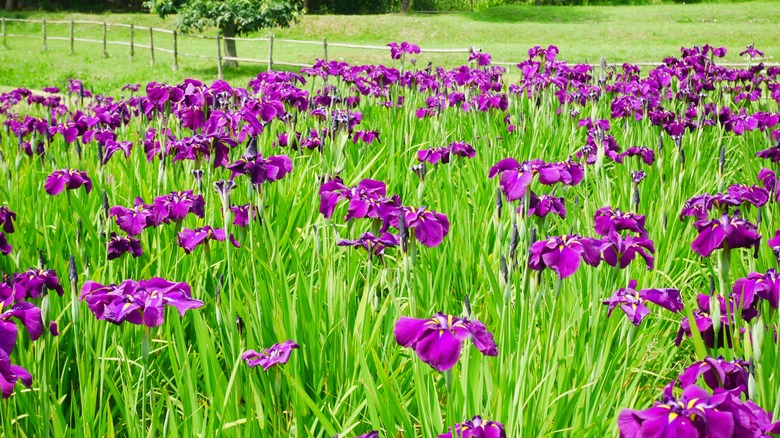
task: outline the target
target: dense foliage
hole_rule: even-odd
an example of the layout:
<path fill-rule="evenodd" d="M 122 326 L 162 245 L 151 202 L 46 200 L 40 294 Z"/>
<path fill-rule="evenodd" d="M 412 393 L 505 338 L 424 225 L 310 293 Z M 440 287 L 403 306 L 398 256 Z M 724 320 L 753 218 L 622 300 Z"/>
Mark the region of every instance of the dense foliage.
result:
<path fill-rule="evenodd" d="M 128 84 L 120 97 L 94 95 L 77 79 L 37 94 L 22 88 L 1 94 L 0 270 L 0 430 L 4 436 L 256 436 L 467 437 L 546 436 L 565 432 L 585 436 L 774 436 L 780 433 L 777 322 L 780 299 L 780 195 L 780 68 L 761 65 L 764 54 L 753 46 L 744 49 L 745 69 L 719 66 L 726 48 L 689 47 L 645 71 L 631 64 L 601 70 L 560 60 L 557 47 L 534 47 L 517 67 L 520 79 L 512 82 L 487 53 L 471 53 L 467 64 L 450 70 L 416 65 L 417 44 L 389 43 L 388 66 L 319 61 L 300 73 L 265 71 L 242 87 L 222 81 Z"/>

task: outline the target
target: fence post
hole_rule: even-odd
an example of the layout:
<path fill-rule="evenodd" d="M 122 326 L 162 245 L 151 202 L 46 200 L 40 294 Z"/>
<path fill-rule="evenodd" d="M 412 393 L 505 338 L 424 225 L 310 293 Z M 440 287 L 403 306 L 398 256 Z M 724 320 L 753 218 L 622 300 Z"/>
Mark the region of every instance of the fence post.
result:
<path fill-rule="evenodd" d="M 269 38 L 269 48 L 268 67 L 268 71 L 271 71 L 273 68 L 273 50 L 274 36 L 272 33 Z"/>
<path fill-rule="evenodd" d="M 218 79 L 221 80 L 223 79 L 222 64 L 221 45 L 220 38 L 220 34 L 218 30 L 216 37 L 217 47 L 217 58 L 218 66 L 217 64 Z"/>
<path fill-rule="evenodd" d="M 43 46 L 43 50 L 46 51 L 47 51 L 47 44 L 46 25 L 46 21 L 45 17 L 42 21 L 42 28 Z"/>
<path fill-rule="evenodd" d="M 6 18 L 4 17 L 2 17 L 2 45 L 3 49 L 7 49 L 6 40 Z"/>
<path fill-rule="evenodd" d="M 102 38 L 103 46 L 103 57 L 106 58 L 108 57 L 107 50 L 107 25 L 105 21 L 103 23 L 102 30 L 102 34 L 103 40 Z"/>
<path fill-rule="evenodd" d="M 70 22 L 70 55 L 74 54 L 75 50 L 74 45 L 74 22 L 72 19 Z"/>
<path fill-rule="evenodd" d="M 130 43 L 130 56 L 131 60 L 134 60 L 134 25 L 130 23 L 129 45 Z"/>
<path fill-rule="evenodd" d="M 328 59 L 328 49 L 327 38 L 323 38 L 323 45 L 324 55 L 324 59 L 327 63 Z"/>
<path fill-rule="evenodd" d="M 173 69 L 174 71 L 178 71 L 178 42 L 177 33 L 174 29 L 173 34 L 173 62 L 174 60 Z"/>
<path fill-rule="evenodd" d="M 153 32 L 153 29 L 150 25 L 149 29 L 150 47 L 150 65 L 153 66 L 155 61 L 154 54 Z"/>

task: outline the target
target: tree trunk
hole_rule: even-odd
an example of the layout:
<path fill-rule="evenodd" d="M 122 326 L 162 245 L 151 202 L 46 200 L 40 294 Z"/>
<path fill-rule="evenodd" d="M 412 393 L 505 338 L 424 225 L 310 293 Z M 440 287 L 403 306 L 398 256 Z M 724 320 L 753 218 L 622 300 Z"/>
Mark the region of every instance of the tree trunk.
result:
<path fill-rule="evenodd" d="M 402 0 L 401 5 L 401 13 L 405 14 L 409 11 L 411 4 L 411 0 Z"/>
<path fill-rule="evenodd" d="M 6 0 L 5 3 L 5 10 L 8 11 L 12 11 L 17 9 L 19 5 L 19 1 L 17 0 Z"/>
<path fill-rule="evenodd" d="M 132 3 L 131 7 L 133 12 L 141 12 L 143 0 L 132 0 L 131 3 Z"/>
<path fill-rule="evenodd" d="M 222 36 L 226 38 L 223 38 L 224 46 L 225 57 L 237 57 L 237 54 L 235 40 L 227 38 L 234 38 L 236 35 L 237 27 L 235 23 L 232 22 L 225 25 L 222 30 Z M 238 68 L 238 62 L 234 60 L 225 60 L 223 63 L 223 68 Z"/>
<path fill-rule="evenodd" d="M 303 7 L 304 11 L 309 12 L 309 0 L 303 0 Z"/>

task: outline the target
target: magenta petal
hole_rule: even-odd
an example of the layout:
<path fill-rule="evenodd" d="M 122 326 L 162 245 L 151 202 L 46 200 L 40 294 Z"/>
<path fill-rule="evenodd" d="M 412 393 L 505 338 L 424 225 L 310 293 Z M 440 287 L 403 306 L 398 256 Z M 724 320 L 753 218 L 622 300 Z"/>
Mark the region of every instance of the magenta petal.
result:
<path fill-rule="evenodd" d="M 440 331 L 429 331 L 426 336 L 419 340 L 415 348 L 421 360 L 439 371 L 445 371 L 452 368 L 457 362 L 460 356 L 463 343 L 459 340 L 447 330 Z"/>
<path fill-rule="evenodd" d="M 431 320 L 425 319 L 420 319 L 405 317 L 401 317 L 395 326 L 394 331 L 395 338 L 397 343 L 405 347 L 411 347 L 426 333 L 430 330 L 426 325 L 426 323 Z"/>

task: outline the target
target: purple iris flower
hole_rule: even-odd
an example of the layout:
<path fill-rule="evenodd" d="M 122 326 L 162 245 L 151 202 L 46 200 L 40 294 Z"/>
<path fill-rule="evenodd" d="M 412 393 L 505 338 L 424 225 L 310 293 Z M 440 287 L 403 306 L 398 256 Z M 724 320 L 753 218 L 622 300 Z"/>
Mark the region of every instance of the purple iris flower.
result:
<path fill-rule="evenodd" d="M 438 438 L 506 438 L 504 427 L 501 423 L 490 421 L 485 421 L 479 416 L 474 416 L 471 420 L 467 420 L 462 423 L 457 424 L 446 433 L 438 435 Z"/>
<path fill-rule="evenodd" d="M 271 156 L 265 159 L 259 154 L 255 157 L 248 158 L 244 156 L 236 162 L 226 167 L 233 172 L 232 178 L 239 174 L 246 174 L 254 185 L 258 185 L 267 182 L 271 183 L 280 180 L 293 170 L 293 164 L 290 158 L 285 155 Z"/>
<path fill-rule="evenodd" d="M 190 189 L 186 191 L 172 192 L 169 194 L 156 197 L 153 202 L 152 209 L 154 215 L 153 222 L 156 224 L 167 223 L 171 220 L 175 222 L 183 220 L 187 215 L 191 213 L 201 218 L 204 218 L 205 201 L 201 195 L 194 195 Z"/>
<path fill-rule="evenodd" d="M 272 366 L 280 364 L 286 364 L 289 360 L 292 350 L 299 348 L 298 344 L 291 340 L 275 344 L 268 349 L 259 351 L 249 350 L 241 355 L 241 359 L 245 361 L 251 369 L 259 365 L 266 371 Z"/>
<path fill-rule="evenodd" d="M 482 354 L 490 356 L 498 356 L 498 351 L 492 333 L 488 332 L 484 324 L 476 320 L 469 320 L 459 318 L 439 312 L 429 319 L 420 319 L 405 317 L 401 317 L 395 326 L 394 331 L 396 342 L 401 346 L 413 348 L 421 360 L 439 371 L 445 371 L 451 369 L 457 362 L 460 356 L 463 342 L 470 337 L 475 346 Z"/>
<path fill-rule="evenodd" d="M 552 185 L 558 183 L 573 186 L 581 182 L 584 174 L 581 164 L 571 161 L 560 163 L 546 163 L 539 159 L 518 163 L 514 158 L 507 158 L 500 161 L 489 170 L 489 179 L 501 174 L 499 185 L 509 201 L 520 199 L 524 196 L 535 175 L 539 174 L 539 182 L 545 185 Z"/>
<path fill-rule="evenodd" d="M 626 151 L 621 154 L 621 158 L 639 156 L 644 163 L 650 166 L 654 163 L 655 159 L 655 153 L 652 149 L 645 147 L 629 147 Z"/>
<path fill-rule="evenodd" d="M 461 141 L 456 141 L 451 143 L 447 146 L 451 151 L 452 155 L 459 156 L 465 158 L 474 158 L 476 154 L 475 148 L 471 145 L 465 142 Z"/>
<path fill-rule="evenodd" d="M 4 232 L 9 234 L 14 232 L 14 228 L 13 221 L 15 221 L 17 216 L 15 212 L 11 211 L 8 207 L 2 206 L 0 209 L 0 225 L 2 225 Z"/>
<path fill-rule="evenodd" d="M 637 284 L 636 280 L 631 280 L 626 288 L 622 288 L 617 291 L 608 299 L 603 301 L 602 303 L 609 306 L 608 313 L 608 318 L 614 309 L 619 305 L 633 325 L 639 326 L 641 322 L 651 312 L 644 303 L 651 302 L 676 313 L 683 309 L 683 304 L 679 290 L 669 288 L 657 289 L 646 289 L 636 290 Z"/>
<path fill-rule="evenodd" d="M 450 148 L 446 147 L 440 147 L 438 148 L 432 148 L 419 150 L 417 153 L 418 162 L 427 162 L 431 164 L 436 164 L 440 162 L 446 164 L 450 162 L 450 156 L 451 152 Z"/>
<path fill-rule="evenodd" d="M 190 286 L 183 282 L 171 282 L 158 277 L 154 277 L 148 280 L 126 280 L 118 285 L 103 285 L 89 280 L 82 286 L 81 301 L 86 301 L 90 309 L 98 320 L 105 320 L 118 325 L 125 321 L 134 324 L 155 327 L 162 325 L 164 321 L 164 305 L 170 305 L 175 307 L 181 316 L 189 309 L 201 308 L 204 304 L 201 300 L 192 299 Z"/>
<path fill-rule="evenodd" d="M 232 225 L 244 228 L 249 225 L 250 219 L 250 211 L 251 213 L 252 219 L 257 219 L 258 215 L 258 207 L 248 204 L 242 205 L 235 205 L 230 207 L 230 211 L 233 212 L 233 220 Z"/>
<path fill-rule="evenodd" d="M 57 276 L 54 270 L 31 269 L 14 275 L 12 280 L 15 299 L 18 301 L 24 300 L 29 298 L 34 299 L 41 297 L 44 289 L 56 291 L 61 297 L 64 292 L 60 284 Z"/>
<path fill-rule="evenodd" d="M 537 216 L 544 219 L 548 214 L 553 213 L 564 219 L 566 216 L 566 210 L 563 198 L 547 194 L 538 195 L 531 191 L 528 213 L 529 216 Z M 518 213 L 522 213 L 523 207 L 522 205 L 517 208 Z"/>
<path fill-rule="evenodd" d="M 386 248 L 392 248 L 400 244 L 399 236 L 386 232 L 377 237 L 372 232 L 366 232 L 356 240 L 342 240 L 337 243 L 338 246 L 348 246 L 364 248 L 368 253 L 370 257 L 373 256 L 381 257 L 383 255 Z"/>
<path fill-rule="evenodd" d="M 44 328 L 42 319 L 41 310 L 33 304 L 25 301 L 19 301 L 8 309 L 4 309 L 0 308 L 0 337 L 0 351 L 4 351 L 9 354 L 12 352 L 17 340 L 18 330 L 16 324 L 9 319 L 14 318 L 19 320 L 25 328 L 32 341 L 37 340 L 43 333 Z M 0 307 L 4 304 L 0 302 Z"/>
<path fill-rule="evenodd" d="M 727 361 L 722 356 L 716 359 L 708 356 L 704 361 L 696 362 L 684 370 L 678 378 L 680 383 L 683 388 L 696 385 L 698 378 L 702 375 L 706 385 L 711 389 L 721 388 L 727 390 L 739 390 L 743 392 L 747 395 L 747 389 L 749 377 L 749 363 L 743 360 L 737 359 L 733 361 Z"/>
<path fill-rule="evenodd" d="M 752 59 L 759 57 L 764 57 L 764 53 L 762 51 L 755 49 L 754 45 L 752 44 L 745 47 L 747 48 L 744 51 L 740 52 L 739 56 L 742 56 L 747 55 Z"/>
<path fill-rule="evenodd" d="M 373 130 L 364 130 L 362 131 L 355 131 L 352 136 L 353 143 L 357 143 L 359 139 L 365 143 L 365 144 L 370 145 L 375 139 L 379 143 L 381 143 L 380 136 L 380 132 Z"/>
<path fill-rule="evenodd" d="M 762 158 L 767 159 L 775 163 L 780 162 L 780 145 L 777 145 L 758 152 L 757 151 L 756 156 Z"/>
<path fill-rule="evenodd" d="M 7 255 L 8 255 L 12 252 L 13 248 L 7 241 L 6 238 L 5 233 L 1 232 L 0 233 L 0 254 Z"/>
<path fill-rule="evenodd" d="M 738 206 L 742 203 L 741 199 L 737 199 L 726 193 L 717 193 L 714 195 L 706 194 L 697 195 L 687 200 L 681 212 L 680 217 L 681 221 L 685 217 L 693 216 L 700 220 L 707 219 L 709 210 L 714 209 L 721 214 L 725 213 L 729 207 Z"/>
<path fill-rule="evenodd" d="M 320 212 L 327 218 L 331 217 L 339 201 L 344 200 L 349 200 L 348 212 L 345 218 L 347 221 L 354 218 L 368 218 L 384 220 L 401 207 L 400 198 L 396 195 L 392 197 L 386 197 L 386 186 L 385 182 L 368 179 L 361 180 L 355 187 L 347 187 L 338 176 L 321 185 L 319 190 L 320 198 Z"/>
<path fill-rule="evenodd" d="M 183 229 L 178 235 L 178 243 L 185 251 L 188 255 L 197 246 L 201 244 L 208 243 L 210 240 L 225 241 L 227 237 L 226 234 L 226 230 L 222 228 L 213 228 L 209 226 L 195 229 Z M 230 242 L 239 249 L 240 245 L 231 233 L 230 238 Z"/>
<path fill-rule="evenodd" d="M 726 399 L 728 392 L 718 391 L 711 396 L 706 390 L 694 385 L 684 389 L 679 399 L 673 396 L 674 381 L 665 389 L 663 400 L 655 403 L 653 407 L 645 410 L 637 410 L 623 409 L 618 418 L 618 426 L 622 437 L 628 438 L 673 437 L 732 437 L 734 433 L 734 418 L 732 413 L 723 411 L 720 406 Z"/>
<path fill-rule="evenodd" d="M 140 241 L 139 239 L 129 236 L 120 236 L 113 232 L 112 232 L 109 240 L 107 260 L 112 260 L 117 259 L 127 252 L 131 253 L 134 258 L 140 257 L 143 253 Z"/>
<path fill-rule="evenodd" d="M 780 266 L 780 230 L 775 230 L 775 236 L 767 241 L 768 246 L 771 248 Z"/>
<path fill-rule="evenodd" d="M 613 230 L 606 238 L 602 239 L 600 249 L 604 261 L 611 266 L 624 269 L 633 261 L 637 254 L 641 256 L 645 261 L 647 269 L 650 270 L 654 268 L 654 259 L 653 255 L 655 251 L 652 240 L 642 237 L 638 237 L 631 235 L 624 237 Z"/>
<path fill-rule="evenodd" d="M 728 186 L 727 193 L 730 197 L 740 201 L 742 203 L 748 203 L 758 207 L 765 206 L 769 199 L 769 191 L 765 188 L 755 185 L 749 186 L 738 184 Z"/>
<path fill-rule="evenodd" d="M 146 228 L 155 226 L 154 217 L 152 210 L 152 206 L 145 204 L 141 198 L 137 197 L 135 200 L 135 204 L 132 209 L 121 206 L 115 206 L 110 208 L 109 213 L 109 217 L 115 217 L 115 221 L 118 227 L 130 236 L 135 236 L 139 234 Z"/>
<path fill-rule="evenodd" d="M 424 206 L 419 208 L 411 207 L 401 207 L 398 212 L 403 215 L 406 225 L 409 229 L 414 231 L 414 237 L 422 244 L 428 247 L 437 247 L 449 233 L 450 225 L 448 218 L 445 214 L 429 211 Z"/>
<path fill-rule="evenodd" d="M 640 237 L 647 237 L 648 233 L 645 227 L 646 216 L 627 212 L 623 212 L 608 206 L 597 210 L 594 216 L 594 228 L 597 234 L 604 236 L 608 236 L 613 232 L 619 232 L 625 230 L 637 233 Z"/>
<path fill-rule="evenodd" d="M 391 57 L 393 60 L 401 59 L 403 53 L 412 54 L 420 54 L 420 48 L 418 45 L 406 42 L 399 44 L 395 42 L 392 42 L 386 45 L 390 47 Z"/>
<path fill-rule="evenodd" d="M 780 276 L 775 269 L 770 269 L 764 274 L 754 272 L 749 273 L 747 277 L 736 280 L 732 292 L 733 296 L 743 303 L 743 310 L 753 305 L 758 297 L 767 301 L 771 307 L 777 309 L 780 301 Z"/>
<path fill-rule="evenodd" d="M 554 236 L 535 242 L 530 248 L 529 268 L 540 271 L 547 267 L 551 269 L 562 279 L 572 275 L 579 267 L 582 260 L 594 267 L 599 265 L 601 258 L 599 247 L 601 243 L 599 240 L 575 235 L 566 235 L 562 236 Z"/>
<path fill-rule="evenodd" d="M 692 250 L 703 257 L 708 257 L 716 249 L 721 249 L 725 247 L 732 249 L 738 248 L 757 247 L 760 241 L 761 237 L 755 225 L 740 218 L 738 209 L 732 217 L 724 213 L 719 220 L 701 220 L 696 222 L 695 226 L 699 232 L 698 236 L 691 244 Z"/>
<path fill-rule="evenodd" d="M 379 436 L 378 431 L 371 431 L 367 433 L 356 437 L 357 438 L 379 438 Z"/>
<path fill-rule="evenodd" d="M 9 398 L 13 393 L 15 384 L 18 381 L 22 382 L 28 389 L 32 384 L 32 376 L 27 370 L 20 366 L 12 364 L 8 353 L 2 349 L 0 349 L 0 392 L 3 398 Z"/>
<path fill-rule="evenodd" d="M 718 336 L 716 340 L 711 316 L 710 301 L 710 295 L 699 294 L 697 298 L 698 309 L 694 311 L 694 321 L 701 335 L 703 341 L 706 346 L 710 348 L 720 347 L 724 345 L 724 338 L 731 349 L 731 332 L 732 328 L 728 316 L 733 313 L 735 307 L 734 302 L 730 297 L 729 302 L 729 310 L 727 313 L 726 304 L 726 300 L 720 296 L 718 297 L 721 319 L 720 317 L 721 328 L 718 332 Z M 683 336 L 691 337 L 692 335 L 689 318 L 682 318 L 675 342 L 678 347 L 681 344 Z M 754 313 L 748 317 L 754 316 L 758 313 Z M 745 318 L 745 312 L 743 312 L 743 318 Z"/>
<path fill-rule="evenodd" d="M 92 189 L 92 182 L 86 172 L 73 169 L 63 169 L 52 172 L 46 179 L 44 186 L 46 192 L 50 195 L 54 196 L 66 189 L 71 190 L 84 186 L 87 193 L 89 193 Z"/>
<path fill-rule="evenodd" d="M 490 54 L 476 51 L 472 51 L 468 58 L 468 62 L 476 61 L 478 66 L 486 66 L 490 65 L 492 58 Z"/>

